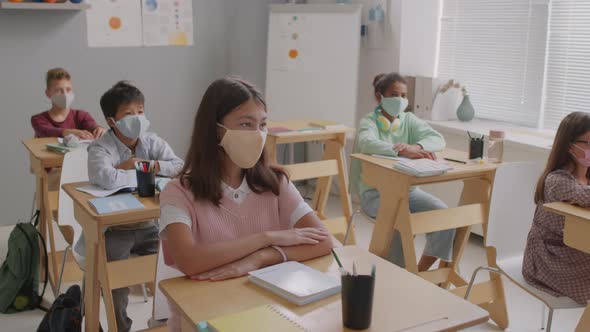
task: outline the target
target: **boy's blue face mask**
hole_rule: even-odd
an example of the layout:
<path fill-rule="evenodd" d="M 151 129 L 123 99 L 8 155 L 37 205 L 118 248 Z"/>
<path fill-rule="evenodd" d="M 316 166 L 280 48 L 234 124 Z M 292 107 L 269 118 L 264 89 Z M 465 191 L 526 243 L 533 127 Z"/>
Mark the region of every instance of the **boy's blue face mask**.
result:
<path fill-rule="evenodd" d="M 401 97 L 384 97 L 382 94 L 381 99 L 381 108 L 387 113 L 393 117 L 396 117 L 408 107 L 408 99 Z"/>
<path fill-rule="evenodd" d="M 116 128 L 126 137 L 131 139 L 135 139 L 139 138 L 141 134 L 145 133 L 148 129 L 150 125 L 149 120 L 143 115 L 129 115 L 115 122 Z"/>

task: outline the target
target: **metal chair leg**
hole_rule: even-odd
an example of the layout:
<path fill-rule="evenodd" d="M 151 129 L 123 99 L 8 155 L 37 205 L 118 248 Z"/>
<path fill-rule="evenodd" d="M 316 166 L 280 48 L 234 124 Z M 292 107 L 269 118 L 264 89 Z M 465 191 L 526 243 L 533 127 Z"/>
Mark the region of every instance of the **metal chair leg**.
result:
<path fill-rule="evenodd" d="M 349 222 L 347 228 L 343 242 L 343 244 L 345 247 L 348 240 L 350 232 L 353 228 L 353 224 L 355 220 L 355 216 L 361 212 L 359 209 L 352 214 Z"/>
<path fill-rule="evenodd" d="M 549 313 L 547 323 L 547 332 L 551 332 L 552 323 L 554 310 L 553 308 L 549 308 Z"/>
<path fill-rule="evenodd" d="M 545 323 L 546 321 L 546 310 L 547 310 L 546 306 L 542 303 L 541 304 L 542 315 L 541 326 L 541 330 L 544 331 L 546 327 Z"/>
<path fill-rule="evenodd" d="M 146 286 L 145 282 L 144 284 L 141 285 L 144 299 L 144 303 L 145 301 L 147 304 L 148 300 Z"/>
<path fill-rule="evenodd" d="M 57 287 L 56 296 L 59 296 L 62 283 L 62 280 L 66 263 L 67 259 L 68 251 L 71 250 L 71 246 L 67 246 L 64 251 L 63 257 L 62 258 L 62 262 L 61 269 L 58 281 Z"/>
<path fill-rule="evenodd" d="M 490 272 L 501 274 L 503 274 L 503 272 L 499 269 L 487 266 L 481 266 L 476 269 L 475 269 L 473 273 L 465 294 L 464 299 L 467 300 L 469 296 L 473 286 L 477 274 L 482 270 L 486 270 Z"/>
<path fill-rule="evenodd" d="M 496 273 L 501 275 L 505 275 L 507 277 L 502 270 L 493 267 L 485 266 L 481 266 L 476 269 L 473 273 L 465 294 L 464 299 L 467 300 L 469 296 L 473 286 L 477 273 L 482 270 L 486 270 L 490 272 Z M 549 311 L 549 313 L 547 323 L 547 332 L 551 332 L 551 328 L 554 310 L 553 308 L 548 307 Z M 544 318 L 545 310 L 543 310 L 543 320 L 544 322 Z"/>

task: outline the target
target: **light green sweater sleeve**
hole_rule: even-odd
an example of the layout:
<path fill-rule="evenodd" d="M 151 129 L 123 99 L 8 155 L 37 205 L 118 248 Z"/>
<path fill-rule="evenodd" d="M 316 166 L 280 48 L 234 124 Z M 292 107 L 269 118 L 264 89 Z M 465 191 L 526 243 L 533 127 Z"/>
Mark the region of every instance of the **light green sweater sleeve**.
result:
<path fill-rule="evenodd" d="M 446 143 L 443 136 L 435 130 L 427 123 L 423 120 L 417 117 L 411 113 L 407 113 L 406 116 L 408 116 L 411 130 L 410 134 L 413 144 L 418 144 L 422 146 L 424 150 L 432 152 L 436 152 L 444 150 Z"/>
<path fill-rule="evenodd" d="M 367 154 L 377 154 L 391 156 L 397 156 L 397 151 L 394 151 L 393 147 L 393 143 L 382 140 L 379 136 L 379 130 L 377 126 L 376 121 L 369 117 L 364 117 L 360 123 L 358 131 L 358 141 L 357 141 L 359 152 Z"/>

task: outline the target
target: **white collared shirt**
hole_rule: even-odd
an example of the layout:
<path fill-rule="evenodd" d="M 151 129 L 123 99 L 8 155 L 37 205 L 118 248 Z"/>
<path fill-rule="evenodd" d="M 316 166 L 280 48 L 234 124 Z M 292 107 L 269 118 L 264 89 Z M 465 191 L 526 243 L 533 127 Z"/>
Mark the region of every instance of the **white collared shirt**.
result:
<path fill-rule="evenodd" d="M 252 192 L 247 182 L 246 177 L 244 177 L 242 182 L 236 190 L 224 182 L 222 180 L 222 187 L 224 195 L 230 199 L 234 202 L 239 205 L 246 199 L 248 194 Z"/>

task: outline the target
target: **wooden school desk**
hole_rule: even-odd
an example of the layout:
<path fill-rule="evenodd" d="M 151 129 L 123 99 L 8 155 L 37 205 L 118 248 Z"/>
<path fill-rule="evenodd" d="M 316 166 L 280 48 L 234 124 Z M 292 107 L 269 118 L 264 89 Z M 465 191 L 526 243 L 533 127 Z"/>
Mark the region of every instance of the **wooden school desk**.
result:
<path fill-rule="evenodd" d="M 459 275 L 458 266 L 470 234 L 472 225 L 482 224 L 484 232 L 484 240 L 487 232 L 487 224 L 489 207 L 496 166 L 492 164 L 465 164 L 449 162 L 455 169 L 442 175 L 418 178 L 393 169 L 393 165 L 397 161 L 361 154 L 354 154 L 350 156 L 362 162 L 362 179 L 369 186 L 377 189 L 381 195 L 379 208 L 369 250 L 382 258 L 387 258 L 395 229 L 400 232 L 406 269 L 435 284 L 441 284 L 447 289 L 452 283 L 455 287 L 452 292 L 464 298 L 468 282 Z M 411 214 L 409 208 L 409 193 L 412 186 L 445 182 L 462 180 L 464 185 L 459 207 Z M 457 229 L 451 263 L 441 263 L 439 269 L 418 273 L 414 242 L 414 235 L 446 229 Z M 490 274 L 490 280 L 473 286 L 473 292 L 470 296 L 470 301 L 489 311 L 492 319 L 502 328 L 506 328 L 508 324 L 507 312 L 502 281 L 499 275 Z M 467 153 L 453 150 L 446 150 L 436 155 L 441 159 L 446 157 L 457 160 L 467 160 Z M 493 262 L 494 252 L 492 248 L 487 248 L 488 263 Z"/>
<path fill-rule="evenodd" d="M 590 210 L 562 202 L 544 204 L 545 209 L 554 213 L 564 216 L 565 220 L 563 234 L 565 244 L 571 247 L 590 254 Z M 576 329 L 576 332 L 585 332 L 590 331 L 590 304 L 588 304 L 580 320 Z"/>
<path fill-rule="evenodd" d="M 57 252 L 55 246 L 55 240 L 52 222 L 53 217 L 52 210 L 57 209 L 58 196 L 58 192 L 49 192 L 48 185 L 48 169 L 62 166 L 64 156 L 58 153 L 52 152 L 46 149 L 46 144 L 54 144 L 58 143 L 57 138 L 36 138 L 34 139 L 24 140 L 23 143 L 29 153 L 30 163 L 31 168 L 36 178 L 36 199 L 37 207 L 40 211 L 40 220 L 39 229 L 45 240 L 48 247 L 49 265 L 49 282 L 55 296 L 57 296 L 56 292 L 58 279 L 58 267 L 63 257 L 63 251 Z M 64 276 L 64 282 L 74 281 Z M 72 260 L 71 265 L 76 265 Z"/>
<path fill-rule="evenodd" d="M 94 209 L 87 201 L 95 197 L 79 191 L 75 188 L 88 184 L 88 182 L 67 184 L 63 186 L 64 190 L 72 199 L 74 203 L 74 214 L 77 221 L 82 226 L 85 240 L 86 259 L 85 268 L 85 290 L 84 294 L 85 316 L 85 331 L 94 332 L 99 330 L 100 296 L 100 290 L 103 289 L 103 296 L 110 294 L 110 290 L 143 283 L 154 280 L 157 255 L 150 255 L 135 257 L 120 261 L 108 262 L 106 258 L 104 228 L 108 226 L 114 226 L 156 219 L 160 216 L 159 196 L 147 198 L 138 197 L 139 201 L 144 205 L 144 209 L 98 215 Z M 105 305 L 109 326 L 108 331 L 117 331 L 114 314 L 114 308 L 105 300 Z"/>
<path fill-rule="evenodd" d="M 348 190 L 348 175 L 347 164 L 345 158 L 345 146 L 347 134 L 355 132 L 353 128 L 343 127 L 335 129 L 329 129 L 311 130 L 310 124 L 314 120 L 290 120 L 292 121 L 269 122 L 267 127 L 270 129 L 280 127 L 292 130 L 288 132 L 276 133 L 268 133 L 265 146 L 270 156 L 271 162 L 277 162 L 277 146 L 280 144 L 286 144 L 308 142 L 321 142 L 325 144 L 323 160 L 336 160 L 338 167 L 338 180 L 339 193 L 343 214 L 347 223 L 351 221 L 352 211 L 351 199 Z M 331 184 L 331 177 L 321 177 L 322 172 L 319 170 L 315 193 L 311 206 L 312 209 L 317 212 L 319 218 L 323 220 L 327 219 L 325 215 L 325 209 L 330 192 Z M 350 240 L 348 243 L 355 243 L 354 231 L 351 231 Z"/>
<path fill-rule="evenodd" d="M 356 262 L 359 272 L 369 273 L 372 264 L 376 263 L 376 283 L 374 293 L 372 324 L 368 331 L 410 331 L 414 332 L 455 331 L 477 325 L 487 321 L 488 315 L 484 310 L 435 286 L 412 274 L 356 246 L 347 246 L 335 249 L 343 265 L 350 270 L 353 261 Z M 314 332 L 338 332 L 343 331 L 341 311 L 341 298 L 338 294 L 304 306 L 293 305 L 272 293 L 249 282 L 246 277 L 217 282 L 195 281 L 183 277 L 161 281 L 160 287 L 169 300 L 181 313 L 183 331 L 195 331 L 196 323 L 223 315 L 237 312 L 265 304 L 278 304 L 287 308 L 299 317 L 303 324 Z M 338 266 L 331 255 L 327 255 L 304 263 L 320 271 L 339 276 Z"/>

